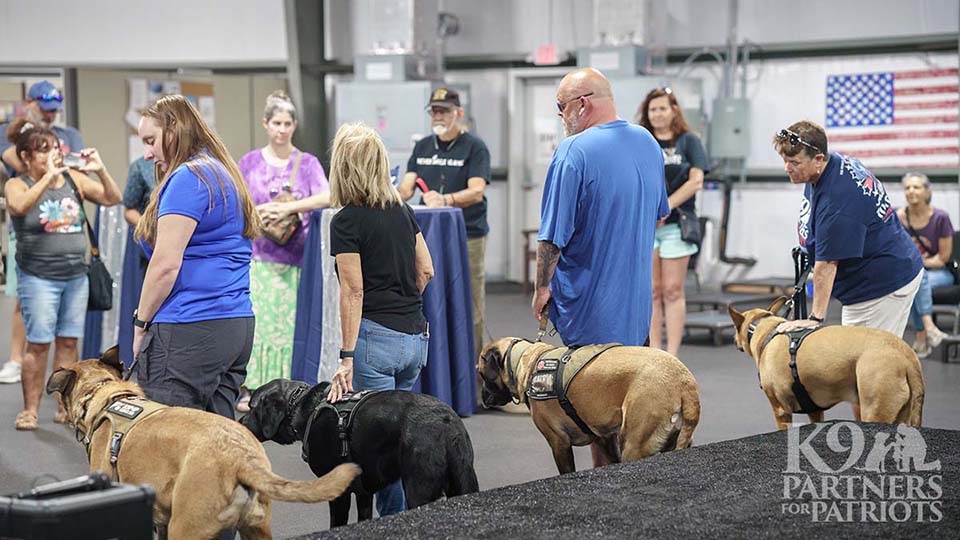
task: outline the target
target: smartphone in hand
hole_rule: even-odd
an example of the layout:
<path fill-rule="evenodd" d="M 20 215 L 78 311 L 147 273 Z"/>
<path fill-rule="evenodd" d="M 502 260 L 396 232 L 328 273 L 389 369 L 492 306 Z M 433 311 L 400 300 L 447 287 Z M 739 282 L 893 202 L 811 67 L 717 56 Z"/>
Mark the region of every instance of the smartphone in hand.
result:
<path fill-rule="evenodd" d="M 79 169 L 86 164 L 86 160 L 83 157 L 80 152 L 71 152 L 63 155 L 63 166 L 76 169 Z"/>

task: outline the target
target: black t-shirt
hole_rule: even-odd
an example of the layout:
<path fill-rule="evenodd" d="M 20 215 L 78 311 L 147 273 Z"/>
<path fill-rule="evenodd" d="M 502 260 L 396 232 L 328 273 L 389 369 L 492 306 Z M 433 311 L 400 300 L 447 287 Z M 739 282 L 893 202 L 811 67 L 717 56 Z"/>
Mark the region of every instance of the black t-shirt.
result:
<path fill-rule="evenodd" d="M 447 194 L 466 189 L 468 178 L 479 177 L 490 183 L 490 155 L 485 143 L 479 138 L 465 131 L 454 140 L 446 144 L 434 135 L 423 138 L 416 144 L 407 166 L 407 172 L 414 172 L 425 181 L 430 189 Z M 462 209 L 468 237 L 483 237 L 489 232 L 489 226 L 487 220 L 487 200 L 484 195 L 482 202 Z"/>
<path fill-rule="evenodd" d="M 709 170 L 709 162 L 702 143 L 698 137 L 690 132 L 685 132 L 674 140 L 658 140 L 663 152 L 665 168 L 665 176 L 668 196 L 672 194 L 689 179 L 690 169 L 694 167 L 701 169 L 706 174 Z M 695 197 L 692 197 L 680 205 L 680 207 L 691 212 L 695 211 Z M 677 222 L 679 217 L 675 208 L 666 221 L 668 223 Z"/>
<path fill-rule="evenodd" d="M 419 334 L 425 331 L 425 321 L 422 310 L 422 299 L 417 287 L 415 258 L 416 236 L 420 231 L 412 209 L 406 203 L 382 208 L 346 206 L 333 217 L 330 228 L 331 256 L 343 253 L 356 253 L 360 255 L 363 280 L 363 317 L 391 329 L 408 334 Z"/>

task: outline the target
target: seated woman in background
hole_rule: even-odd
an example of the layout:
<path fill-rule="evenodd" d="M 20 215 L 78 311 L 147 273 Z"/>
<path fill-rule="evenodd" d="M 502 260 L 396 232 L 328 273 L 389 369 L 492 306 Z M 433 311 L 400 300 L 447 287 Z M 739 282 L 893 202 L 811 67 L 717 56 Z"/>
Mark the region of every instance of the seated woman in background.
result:
<path fill-rule="evenodd" d="M 330 228 L 330 250 L 335 258 L 340 287 L 340 314 L 342 339 L 341 362 L 333 378 L 328 400 L 335 403 L 346 392 L 369 390 L 410 390 L 426 363 L 429 337 L 422 307 L 422 294 L 434 272 L 431 257 L 411 208 L 404 203 L 391 181 L 386 148 L 376 132 L 361 123 L 342 125 L 335 136 L 331 164 L 331 204 L 343 207 L 332 220 Z M 377 511 L 381 517 L 407 510 L 402 485 L 400 480 L 376 493 Z"/>
<path fill-rule="evenodd" d="M 954 284 L 954 276 L 946 266 L 951 259 L 954 230 L 948 214 L 943 210 L 931 206 L 932 193 L 930 181 L 926 175 L 917 173 L 907 173 L 901 180 L 908 206 L 898 209 L 897 215 L 919 250 L 922 257 L 925 269 L 924 276 L 911 309 L 911 321 L 916 331 L 916 335 L 913 347 L 921 358 L 928 356 L 933 348 L 937 347 L 946 335 L 936 327 L 932 319 L 932 289 Z"/>
<path fill-rule="evenodd" d="M 293 146 L 292 138 L 297 128 L 297 110 L 287 95 L 279 89 L 267 97 L 263 117 L 263 124 L 270 144 L 247 154 L 238 161 L 238 167 L 246 182 L 263 224 L 267 226 L 293 215 L 301 215 L 301 226 L 283 246 L 264 236 L 253 241 L 253 259 L 250 269 L 250 294 L 256 321 L 253 351 L 248 364 L 244 388 L 237 406 L 238 412 L 248 412 L 250 393 L 266 382 L 278 378 L 290 378 L 297 298 L 301 267 L 310 218 L 309 211 L 329 206 L 329 187 L 322 166 L 315 156 Z M 294 200 L 281 202 L 272 200 L 283 192 L 291 194 Z"/>
<path fill-rule="evenodd" d="M 24 408 L 16 417 L 15 426 L 17 430 L 35 430 L 38 426 L 38 416 L 50 343 L 54 342 L 54 368 L 63 368 L 78 360 L 77 342 L 83 335 L 88 296 L 87 240 L 84 231 L 84 200 L 107 206 L 119 204 L 122 194 L 95 149 L 89 148 L 80 152 L 85 162 L 81 170 L 63 168 L 58 137 L 53 131 L 22 119 L 10 125 L 6 136 L 15 146 L 17 155 L 26 166 L 26 173 L 6 181 L 5 194 L 17 241 L 17 293 L 26 330 L 26 345 L 21 374 Z M 54 422 L 66 423 L 66 414 L 61 403 Z M 100 181 L 91 178 L 84 172 L 92 172 Z"/>

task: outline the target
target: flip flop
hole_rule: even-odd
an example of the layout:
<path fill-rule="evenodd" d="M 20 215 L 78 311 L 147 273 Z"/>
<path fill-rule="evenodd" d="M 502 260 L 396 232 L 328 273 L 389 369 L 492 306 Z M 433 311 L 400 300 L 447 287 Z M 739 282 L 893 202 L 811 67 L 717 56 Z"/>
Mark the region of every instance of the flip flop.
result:
<path fill-rule="evenodd" d="M 36 430 L 38 427 L 38 416 L 34 411 L 24 410 L 17 414 L 15 425 L 16 430 L 27 431 Z"/>

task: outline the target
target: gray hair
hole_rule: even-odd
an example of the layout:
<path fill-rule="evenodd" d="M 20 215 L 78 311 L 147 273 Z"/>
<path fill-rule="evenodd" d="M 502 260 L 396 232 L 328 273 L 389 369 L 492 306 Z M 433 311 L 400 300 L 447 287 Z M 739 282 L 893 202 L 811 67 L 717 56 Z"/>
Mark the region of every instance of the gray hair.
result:
<path fill-rule="evenodd" d="M 266 105 L 264 111 L 264 121 L 269 122 L 277 112 L 285 112 L 289 113 L 293 121 L 297 123 L 297 113 L 296 108 L 288 95 L 283 90 L 276 90 L 269 95 L 266 99 Z"/>
<path fill-rule="evenodd" d="M 927 175 L 917 172 L 908 172 L 901 178 L 901 185 L 905 185 L 910 179 L 916 179 L 920 181 L 928 193 L 926 203 L 930 204 L 932 197 L 932 190 L 931 183 Z"/>

